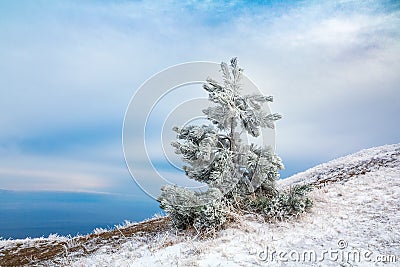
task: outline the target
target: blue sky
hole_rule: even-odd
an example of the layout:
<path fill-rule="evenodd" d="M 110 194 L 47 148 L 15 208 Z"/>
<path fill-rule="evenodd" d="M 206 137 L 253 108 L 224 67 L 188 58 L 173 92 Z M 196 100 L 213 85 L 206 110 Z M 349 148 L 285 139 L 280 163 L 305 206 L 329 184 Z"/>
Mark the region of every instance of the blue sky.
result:
<path fill-rule="evenodd" d="M 398 118 L 400 111 L 400 8 L 397 1 L 205 1 L 153 1 L 0 1 L 0 188 L 15 190 L 47 190 L 103 192 L 122 194 L 142 194 L 128 173 L 122 153 L 121 136 L 124 113 L 131 97 L 142 83 L 153 74 L 172 65 L 195 60 L 219 62 L 237 56 L 246 73 L 263 91 L 274 96 L 275 102 L 270 106 L 273 112 L 281 112 L 285 118 L 277 123 L 277 150 L 287 167 L 286 175 L 361 149 L 400 141 Z"/>

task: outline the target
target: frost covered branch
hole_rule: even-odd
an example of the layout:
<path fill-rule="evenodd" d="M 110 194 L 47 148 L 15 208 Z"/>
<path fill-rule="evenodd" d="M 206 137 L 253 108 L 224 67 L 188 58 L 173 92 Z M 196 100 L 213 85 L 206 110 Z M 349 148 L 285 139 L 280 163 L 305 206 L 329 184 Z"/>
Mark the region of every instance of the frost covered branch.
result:
<path fill-rule="evenodd" d="M 222 62 L 221 67 L 223 83 L 208 77 L 202 88 L 208 92 L 209 100 L 215 104 L 203 110 L 211 125 L 188 125 L 182 128 L 174 127 L 173 131 L 177 132 L 177 140 L 171 143 L 177 152 L 187 164 L 183 168 L 186 174 L 190 178 L 207 184 L 208 188 L 207 192 L 194 192 L 188 189 L 170 185 L 162 187 L 162 193 L 159 198 L 160 206 L 170 215 L 173 226 L 183 229 L 190 227 L 200 230 L 221 228 L 231 215 L 238 212 L 260 213 L 267 217 L 277 217 L 282 218 L 295 215 L 308 209 L 312 205 L 305 193 L 309 188 L 303 187 L 297 187 L 289 192 L 278 192 L 275 182 L 279 177 L 279 170 L 285 168 L 279 156 L 275 154 L 271 147 L 243 144 L 239 134 L 244 131 L 254 137 L 259 137 L 262 127 L 274 128 L 274 122 L 282 118 L 280 114 L 269 114 L 263 106 L 268 102 L 272 102 L 274 97 L 257 94 L 243 94 L 241 82 L 243 70 L 238 65 L 237 58 L 233 58 L 229 64 Z"/>

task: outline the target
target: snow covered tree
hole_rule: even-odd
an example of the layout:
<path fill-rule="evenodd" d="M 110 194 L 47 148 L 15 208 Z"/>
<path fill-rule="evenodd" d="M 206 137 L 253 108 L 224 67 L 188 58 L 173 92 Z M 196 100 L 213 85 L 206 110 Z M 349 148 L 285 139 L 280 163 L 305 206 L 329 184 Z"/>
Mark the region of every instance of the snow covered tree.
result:
<path fill-rule="evenodd" d="M 170 216 L 174 225 L 180 228 L 195 226 L 201 229 L 211 227 L 218 228 L 225 222 L 228 209 L 253 210 L 264 212 L 267 216 L 268 207 L 267 203 L 261 209 L 257 199 L 266 200 L 281 196 L 274 185 L 279 176 L 278 170 L 284 167 L 280 158 L 276 155 L 271 147 L 263 147 L 252 144 L 243 144 L 239 134 L 244 131 L 256 138 L 260 136 L 261 128 L 265 127 L 274 128 L 274 122 L 282 117 L 278 114 L 268 114 L 264 107 L 265 103 L 274 101 L 272 96 L 265 96 L 258 94 L 243 94 L 240 82 L 242 78 L 243 69 L 239 68 L 236 58 L 232 58 L 229 65 L 222 61 L 221 68 L 223 79 L 223 84 L 209 78 L 203 88 L 209 93 L 209 100 L 215 104 L 202 111 L 213 124 L 200 126 L 194 125 L 188 125 L 182 128 L 175 127 L 174 129 L 177 133 L 177 141 L 172 142 L 176 153 L 181 155 L 183 160 L 189 164 L 183 167 L 187 177 L 208 184 L 208 190 L 204 192 L 194 192 L 188 189 L 171 186 L 164 186 L 160 197 L 161 207 L 165 209 Z"/>

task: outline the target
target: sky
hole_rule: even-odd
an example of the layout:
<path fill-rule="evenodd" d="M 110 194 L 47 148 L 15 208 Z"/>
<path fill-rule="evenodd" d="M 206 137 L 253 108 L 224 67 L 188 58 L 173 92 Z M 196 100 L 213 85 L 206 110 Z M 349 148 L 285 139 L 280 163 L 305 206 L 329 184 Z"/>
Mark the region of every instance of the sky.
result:
<path fill-rule="evenodd" d="M 167 67 L 185 62 L 200 61 L 222 62 L 236 56 L 248 77 L 265 93 L 275 97 L 270 110 L 283 114 L 283 119 L 276 123 L 276 149 L 286 166 L 283 177 L 327 161 L 365 148 L 400 142 L 399 118 L 400 108 L 400 5 L 398 1 L 352 1 L 348 0 L 292 1 L 103 1 L 24 1 L 0 1 L 0 189 L 95 192 L 144 196 L 130 175 L 125 163 L 121 139 L 124 116 L 131 97 L 148 78 Z M 142 176 L 153 175 L 144 168 Z M 173 172 L 165 163 L 165 170 Z"/>

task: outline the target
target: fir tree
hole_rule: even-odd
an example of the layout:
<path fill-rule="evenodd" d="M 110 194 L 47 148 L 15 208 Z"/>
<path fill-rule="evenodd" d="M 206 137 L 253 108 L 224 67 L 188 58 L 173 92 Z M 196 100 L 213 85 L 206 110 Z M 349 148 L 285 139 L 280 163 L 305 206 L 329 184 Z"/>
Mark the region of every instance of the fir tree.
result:
<path fill-rule="evenodd" d="M 271 212 L 271 203 L 285 195 L 276 191 L 275 182 L 279 177 L 278 169 L 284 169 L 281 159 L 276 155 L 271 147 L 244 144 L 240 138 L 240 132 L 245 131 L 253 137 L 259 137 L 262 127 L 274 128 L 274 122 L 282 117 L 278 114 L 268 114 L 264 108 L 265 103 L 274 101 L 272 96 L 265 96 L 257 94 L 243 94 L 240 82 L 242 78 L 243 69 L 239 68 L 235 57 L 229 63 L 221 63 L 221 69 L 223 77 L 222 85 L 209 77 L 203 87 L 209 93 L 209 100 L 215 104 L 202 111 L 213 124 L 200 126 L 190 125 L 181 128 L 175 127 L 174 129 L 177 133 L 177 141 L 171 143 L 175 148 L 176 153 L 181 155 L 183 160 L 187 163 L 183 168 L 188 177 L 207 184 L 209 189 L 205 192 L 197 193 L 190 190 L 173 186 L 164 186 L 160 197 L 161 207 L 165 209 L 170 216 L 174 225 L 179 228 L 184 228 L 191 226 L 201 229 L 212 227 L 217 228 L 222 226 L 230 209 L 259 211 L 267 216 L 275 217 Z M 291 211 L 291 202 L 281 203 L 284 207 Z M 295 199 L 301 201 L 305 198 L 300 198 Z M 307 189 L 300 189 L 301 193 Z M 297 201 L 294 205 L 298 205 Z"/>

